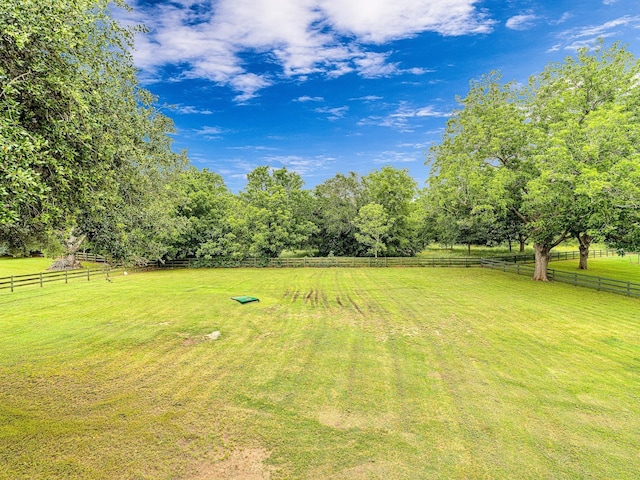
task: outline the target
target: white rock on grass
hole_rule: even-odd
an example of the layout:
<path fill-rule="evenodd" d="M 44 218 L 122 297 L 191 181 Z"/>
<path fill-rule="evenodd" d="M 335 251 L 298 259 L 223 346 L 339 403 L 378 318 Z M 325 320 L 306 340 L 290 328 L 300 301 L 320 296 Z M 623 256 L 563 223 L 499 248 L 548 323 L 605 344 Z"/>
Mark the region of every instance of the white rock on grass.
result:
<path fill-rule="evenodd" d="M 215 331 L 210 334 L 204 335 L 204 337 L 208 339 L 213 341 L 218 339 L 220 337 L 221 333 L 220 331 Z"/>

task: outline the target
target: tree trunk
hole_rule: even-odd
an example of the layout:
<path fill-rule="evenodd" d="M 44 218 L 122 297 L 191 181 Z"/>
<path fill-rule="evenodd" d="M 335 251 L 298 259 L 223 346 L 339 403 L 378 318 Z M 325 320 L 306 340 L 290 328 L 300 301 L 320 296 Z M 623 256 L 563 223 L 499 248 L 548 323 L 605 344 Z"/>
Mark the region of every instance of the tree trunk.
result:
<path fill-rule="evenodd" d="M 579 266 L 579 270 L 588 270 L 588 262 L 590 245 L 593 239 L 592 237 L 587 234 L 583 234 L 581 235 L 577 235 L 579 242 L 580 257 Z"/>
<path fill-rule="evenodd" d="M 510 237 L 508 240 L 508 245 L 509 251 L 511 254 L 512 250 L 512 241 Z"/>
<path fill-rule="evenodd" d="M 469 243 L 467 244 L 468 250 L 468 256 L 471 256 L 471 243 Z"/>
<path fill-rule="evenodd" d="M 519 245 L 519 251 L 520 253 L 524 253 L 525 251 L 525 240 L 526 240 L 522 234 L 520 234 L 518 235 Z"/>
<path fill-rule="evenodd" d="M 57 258 L 54 262 L 47 270 L 56 271 L 76 269 L 82 268 L 82 266 L 75 256 L 85 238 L 85 234 L 79 237 L 74 236 L 73 231 L 69 235 L 68 239 L 65 242 L 65 248 L 66 254 L 62 257 Z"/>
<path fill-rule="evenodd" d="M 536 243 L 534 244 L 535 256 L 535 269 L 534 273 L 533 280 L 540 281 L 548 281 L 547 273 L 548 265 L 550 258 L 550 252 L 551 248 L 546 245 Z"/>

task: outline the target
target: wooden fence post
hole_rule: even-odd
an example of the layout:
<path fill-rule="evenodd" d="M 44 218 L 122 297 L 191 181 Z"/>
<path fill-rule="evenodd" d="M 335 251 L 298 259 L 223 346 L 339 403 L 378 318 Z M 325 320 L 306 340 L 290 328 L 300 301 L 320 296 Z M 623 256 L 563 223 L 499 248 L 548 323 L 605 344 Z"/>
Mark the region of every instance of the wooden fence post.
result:
<path fill-rule="evenodd" d="M 40 284 L 41 289 L 43 286 L 43 276 L 42 272 L 40 272 L 39 276 Z"/>
<path fill-rule="evenodd" d="M 65 283 L 68 283 L 68 272 L 69 271 L 65 270 Z"/>
<path fill-rule="evenodd" d="M 13 292 L 14 290 L 14 279 L 13 275 L 11 275 L 10 284 L 10 291 Z"/>

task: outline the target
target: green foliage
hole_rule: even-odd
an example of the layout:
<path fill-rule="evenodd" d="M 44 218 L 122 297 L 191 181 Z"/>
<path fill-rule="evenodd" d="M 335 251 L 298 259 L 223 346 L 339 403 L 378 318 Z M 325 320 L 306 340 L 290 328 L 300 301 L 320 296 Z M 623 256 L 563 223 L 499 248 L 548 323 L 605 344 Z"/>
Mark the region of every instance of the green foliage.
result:
<path fill-rule="evenodd" d="M 434 202 L 441 208 L 450 208 L 442 221 L 449 230 L 458 229 L 449 235 L 459 240 L 489 225 L 509 220 L 503 231 L 530 238 L 536 246 L 539 260 L 544 262 L 549 251 L 568 238 L 576 237 L 587 250 L 591 239 L 633 238 L 624 222 L 640 202 L 640 153 L 639 149 L 640 125 L 638 114 L 640 63 L 627 51 L 616 44 L 606 50 L 602 43 L 593 51 L 581 49 L 575 58 L 567 58 L 563 63 L 549 65 L 524 88 L 511 83 L 501 84 L 500 74 L 493 73 L 471 83 L 469 94 L 461 100 L 462 108 L 450 120 L 442 143 L 431 150 L 435 176 L 432 180 Z M 545 279 L 546 267 L 540 263 L 536 278 Z"/>
<path fill-rule="evenodd" d="M 354 221 L 355 226 L 358 228 L 359 232 L 355 234 L 356 239 L 363 244 L 370 247 L 369 252 L 374 254 L 377 259 L 378 253 L 383 253 L 388 249 L 385 240 L 392 228 L 394 219 L 387 215 L 385 208 L 381 204 L 375 203 L 369 203 L 360 209 L 358 215 Z"/>
<path fill-rule="evenodd" d="M 350 172 L 347 176 L 338 174 L 319 185 L 314 189 L 315 207 L 315 221 L 318 228 L 318 234 L 314 236 L 320 256 L 328 255 L 331 251 L 335 256 L 359 256 L 363 251 L 362 246 L 355 237 L 356 229 L 354 222 L 360 209 L 364 204 L 364 186 L 356 173 Z"/>
<path fill-rule="evenodd" d="M 266 166 L 261 166 L 247 175 L 247 188 L 240 194 L 238 205 L 232 210 L 231 221 L 235 254 L 239 256 L 268 257 L 277 257 L 286 249 L 294 249 L 308 244 L 310 235 L 317 230 L 311 219 L 312 213 L 312 197 L 308 191 L 302 190 L 303 182 L 299 175 L 284 168 L 272 171 Z"/>
<path fill-rule="evenodd" d="M 28 243 L 41 243 L 54 232 L 76 225 L 85 233 L 96 248 L 113 251 L 118 255 L 158 256 L 163 250 L 162 228 L 168 226 L 166 185 L 176 169 L 182 168 L 184 158 L 171 152 L 171 141 L 167 134 L 173 130 L 172 122 L 153 107 L 154 98 L 139 86 L 131 54 L 134 33 L 140 29 L 120 26 L 110 15 L 110 7 L 121 3 L 107 0 L 61 0 L 54 2 L 22 0 L 16 2 L 4 2 L 0 8 L 0 179 L 0 239 L 27 248 Z"/>
<path fill-rule="evenodd" d="M 202 170 L 192 167 L 182 173 L 176 180 L 172 187 L 179 197 L 175 215 L 185 221 L 185 227 L 173 241 L 168 256 L 174 258 L 201 257 L 207 259 L 229 255 L 229 247 L 227 243 L 231 230 L 229 219 L 234 201 L 221 176 L 206 169 Z"/>
<path fill-rule="evenodd" d="M 493 232 L 498 231 L 498 225 L 504 222 L 510 210 L 517 210 L 521 204 L 522 186 L 535 171 L 527 162 L 529 142 L 524 127 L 526 120 L 525 113 L 519 106 L 523 99 L 523 93 L 513 84 L 502 85 L 500 73 L 492 72 L 479 80 L 471 82 L 468 96 L 459 100 L 462 107 L 449 121 L 442 144 L 432 147 L 430 154 L 433 170 L 426 195 L 435 219 L 437 233 L 442 240 L 449 243 L 461 242 L 486 244 L 494 237 Z"/>
<path fill-rule="evenodd" d="M 416 207 L 414 201 L 417 195 L 417 186 L 415 181 L 408 173 L 406 169 L 398 169 L 391 166 L 385 166 L 381 169 L 372 171 L 362 179 L 365 190 L 364 195 L 367 203 L 376 203 L 382 205 L 390 223 L 387 244 L 389 255 L 396 256 L 414 255 L 423 246 L 416 243 L 418 226 L 415 222 L 417 218 L 413 214 Z"/>

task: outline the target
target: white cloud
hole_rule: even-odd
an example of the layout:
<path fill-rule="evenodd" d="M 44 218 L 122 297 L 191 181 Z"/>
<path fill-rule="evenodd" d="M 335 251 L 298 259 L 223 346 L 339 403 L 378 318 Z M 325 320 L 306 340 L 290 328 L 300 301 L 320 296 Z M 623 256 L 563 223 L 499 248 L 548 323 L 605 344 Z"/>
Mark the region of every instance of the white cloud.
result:
<path fill-rule="evenodd" d="M 635 24 L 640 24 L 640 16 L 631 16 L 628 15 L 612 20 L 599 25 L 583 27 L 570 30 L 564 33 L 565 36 L 570 39 L 576 39 L 586 37 L 593 37 L 603 35 L 605 35 L 613 29 L 622 26 L 629 26 Z"/>
<path fill-rule="evenodd" d="M 295 155 L 287 155 L 283 156 L 274 155 L 270 156 L 265 156 L 262 160 L 271 166 L 275 165 L 285 167 L 289 170 L 297 173 L 302 176 L 308 177 L 323 170 L 327 170 L 337 159 L 333 157 L 320 155 L 311 157 L 306 157 Z"/>
<path fill-rule="evenodd" d="M 203 136 L 208 139 L 213 139 L 220 138 L 221 134 L 226 133 L 226 130 L 219 127 L 211 126 L 205 126 L 195 131 L 195 135 Z"/>
<path fill-rule="evenodd" d="M 324 98 L 319 96 L 314 97 L 308 96 L 302 96 L 298 98 L 294 101 L 305 103 L 303 102 L 320 102 L 324 101 Z"/>
<path fill-rule="evenodd" d="M 369 95 L 365 96 L 356 98 L 352 98 L 349 100 L 360 101 L 371 102 L 381 100 L 383 99 L 383 97 L 374 95 Z"/>
<path fill-rule="evenodd" d="M 618 0 L 603 0 L 603 3 L 606 5 L 613 5 L 611 4 L 617 3 Z"/>
<path fill-rule="evenodd" d="M 331 121 L 337 120 L 344 117 L 344 116 L 349 109 L 348 106 L 339 107 L 331 108 L 327 107 L 314 109 L 318 113 L 328 114 L 327 118 Z"/>
<path fill-rule="evenodd" d="M 466 35 L 491 33 L 495 22 L 475 6 L 479 0 L 184 0 L 161 3 L 144 3 L 140 0 L 132 0 L 134 13 L 125 17 L 127 23 L 144 23 L 150 32 L 136 39 L 135 63 L 143 70 L 142 78 L 152 81 L 166 76 L 169 71 L 180 71 L 172 80 L 179 81 L 186 78 L 207 79 L 230 87 L 237 92 L 236 101 L 245 102 L 257 96 L 260 90 L 274 83 L 281 77 L 305 79 L 314 73 L 335 77 L 354 72 L 365 77 L 387 76 L 406 72 L 418 75 L 428 72 L 419 68 L 403 70 L 396 64 L 388 61 L 390 54 L 372 51 L 370 47 L 428 32 L 444 35 Z M 243 59 L 247 55 L 256 55 L 274 68 L 267 73 L 251 71 Z"/>
<path fill-rule="evenodd" d="M 370 116 L 359 121 L 358 125 L 362 126 L 369 125 L 392 128 L 407 133 L 415 132 L 415 125 L 411 123 L 417 119 L 428 117 L 446 118 L 452 115 L 448 112 L 443 112 L 437 109 L 433 106 L 428 106 L 417 108 L 412 107 L 405 103 L 401 103 L 396 111 L 386 116 Z"/>
<path fill-rule="evenodd" d="M 473 33 L 490 33 L 494 23 L 474 7 L 475 1 L 470 0 L 319 0 L 319 6 L 326 14 L 328 22 L 338 31 L 348 35 L 354 35 L 362 42 L 380 44 L 392 40 L 409 37 L 425 31 L 435 32 L 444 35 L 461 35 Z"/>
<path fill-rule="evenodd" d="M 404 133 L 411 133 L 415 131 L 413 127 L 410 126 L 406 117 L 399 117 L 391 115 L 386 117 L 380 116 L 371 116 L 361 119 L 358 123 L 359 126 L 375 126 L 391 128 Z"/>
<path fill-rule="evenodd" d="M 448 117 L 451 115 L 449 112 L 445 112 L 439 111 L 432 106 L 427 106 L 419 108 L 411 108 L 404 104 L 395 112 L 390 116 L 395 117 L 407 118 L 414 117 L 438 117 L 443 118 Z"/>
<path fill-rule="evenodd" d="M 574 15 L 569 12 L 565 12 L 560 18 L 556 20 L 551 22 L 554 25 L 558 25 L 564 23 L 568 20 L 573 17 L 573 16 Z"/>
<path fill-rule="evenodd" d="M 532 28 L 535 24 L 535 22 L 540 18 L 534 14 L 522 14 L 509 18 L 506 22 L 506 27 L 513 30 L 526 30 Z"/>
<path fill-rule="evenodd" d="M 424 161 L 424 155 L 420 153 L 402 152 L 394 151 L 384 151 L 377 155 L 372 161 L 376 164 L 390 164 L 407 163 L 411 163 L 419 161 Z"/>
<path fill-rule="evenodd" d="M 206 109 L 201 109 L 195 106 L 187 105 L 176 105 L 172 107 L 177 113 L 182 114 L 192 114 L 209 115 L 213 114 L 213 111 Z"/>
<path fill-rule="evenodd" d="M 417 68 L 416 67 L 405 70 L 408 74 L 409 73 L 416 75 L 422 75 L 427 73 L 431 73 L 435 72 L 435 70 L 422 68 Z"/>
<path fill-rule="evenodd" d="M 263 76 L 252 73 L 245 73 L 234 77 L 229 81 L 230 85 L 237 91 L 242 92 L 233 99 L 237 102 L 243 103 L 257 96 L 256 92 L 261 89 L 266 87 L 272 84 L 272 82 Z"/>
<path fill-rule="evenodd" d="M 398 72 L 397 64 L 387 63 L 386 60 L 389 55 L 388 53 L 382 53 L 368 52 L 354 59 L 354 62 L 356 66 L 356 70 L 364 77 L 369 78 L 388 76 Z"/>
<path fill-rule="evenodd" d="M 585 47 L 589 48 L 593 46 L 598 38 L 606 38 L 615 36 L 619 28 L 640 28 L 640 16 L 633 16 L 627 15 L 598 25 L 594 25 L 570 29 L 560 33 L 558 37 L 561 39 L 566 50 L 574 50 Z"/>

